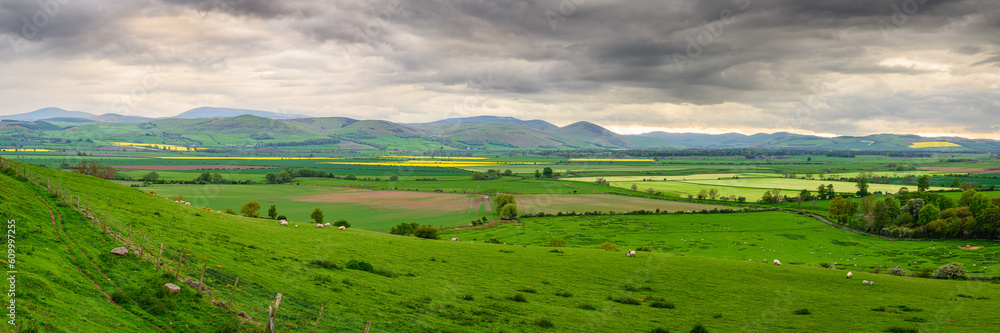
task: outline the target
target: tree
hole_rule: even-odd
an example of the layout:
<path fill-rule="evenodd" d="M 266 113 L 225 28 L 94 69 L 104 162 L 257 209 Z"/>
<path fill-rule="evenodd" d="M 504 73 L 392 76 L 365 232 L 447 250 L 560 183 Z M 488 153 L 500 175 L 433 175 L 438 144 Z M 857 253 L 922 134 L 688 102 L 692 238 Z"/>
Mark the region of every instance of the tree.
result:
<path fill-rule="evenodd" d="M 833 198 L 830 203 L 829 215 L 836 217 L 846 216 L 847 217 L 853 217 L 857 212 L 857 204 L 853 201 L 847 200 L 843 198 L 838 196 Z"/>
<path fill-rule="evenodd" d="M 389 233 L 397 235 L 404 235 L 404 236 L 412 234 L 414 230 L 421 226 L 415 222 L 411 222 L 409 223 L 402 223 L 391 228 Z"/>
<path fill-rule="evenodd" d="M 280 183 L 283 183 L 292 181 L 292 177 L 290 172 L 286 170 L 278 173 L 277 172 L 277 177 Z"/>
<path fill-rule="evenodd" d="M 709 199 L 714 200 L 716 200 L 719 194 L 717 189 L 711 189 L 708 191 L 708 195 Z"/>
<path fill-rule="evenodd" d="M 343 226 L 346 228 L 350 228 L 351 226 L 351 224 L 345 219 L 340 219 L 331 224 L 334 226 L 338 226 L 337 227 Z"/>
<path fill-rule="evenodd" d="M 968 279 L 966 267 L 961 263 L 953 261 L 945 265 L 939 267 L 934 273 L 934 277 L 938 279 Z"/>
<path fill-rule="evenodd" d="M 158 173 L 156 171 L 152 171 L 142 176 L 142 180 L 152 182 L 158 181 L 159 177 Z"/>
<path fill-rule="evenodd" d="M 707 198 L 708 196 L 708 190 L 704 189 L 701 189 L 697 195 L 697 199 L 702 200 Z"/>
<path fill-rule="evenodd" d="M 925 191 L 929 190 L 930 184 L 929 177 L 926 175 L 922 175 L 918 180 L 918 191 L 922 192 Z"/>
<path fill-rule="evenodd" d="M 516 199 L 513 195 L 506 193 L 498 193 L 493 199 L 495 213 L 496 212 L 500 215 L 501 210 L 505 205 L 510 204 L 516 204 Z"/>
<path fill-rule="evenodd" d="M 826 194 L 827 198 L 833 198 L 835 195 L 836 197 L 836 192 L 834 190 L 833 184 L 831 183 L 826 186 Z"/>
<path fill-rule="evenodd" d="M 503 176 L 513 176 L 513 173 L 511 169 L 507 169 L 503 172 Z"/>
<path fill-rule="evenodd" d="M 502 219 L 507 220 L 511 220 L 517 218 L 517 205 L 514 203 L 505 204 L 501 209 L 499 214 Z"/>
<path fill-rule="evenodd" d="M 858 190 L 856 194 L 861 197 L 865 197 L 869 195 L 870 194 L 868 190 L 869 186 L 868 183 L 868 179 L 865 177 L 859 176 L 857 179 L 856 188 L 857 186 Z"/>
<path fill-rule="evenodd" d="M 269 209 L 268 211 L 268 215 L 271 219 L 275 219 L 277 216 L 277 214 L 276 205 L 272 204 Z"/>
<path fill-rule="evenodd" d="M 349 173 L 345 178 L 345 179 L 350 180 L 357 180 L 357 178 L 353 173 Z"/>
<path fill-rule="evenodd" d="M 548 246 L 551 247 L 564 247 L 566 243 L 566 241 L 562 239 L 554 237 L 550 239 Z"/>
<path fill-rule="evenodd" d="M 542 172 L 543 177 L 548 178 L 552 178 L 553 176 L 553 169 L 550 167 L 545 167 Z"/>
<path fill-rule="evenodd" d="M 240 211 L 240 215 L 241 214 L 248 217 L 255 217 L 253 218 L 259 217 L 260 205 L 255 201 L 249 201 L 243 205 Z"/>
<path fill-rule="evenodd" d="M 310 216 L 316 223 L 323 223 L 324 218 L 324 214 L 322 210 L 321 209 L 317 207 L 313 211 Z"/>
<path fill-rule="evenodd" d="M 822 185 L 822 184 L 818 186 L 817 191 L 818 189 L 817 197 L 820 199 L 826 199 L 827 197 L 827 193 L 825 185 Z"/>
<path fill-rule="evenodd" d="M 774 197 L 771 191 L 765 191 L 761 199 L 761 203 L 771 203 L 774 201 Z"/>
<path fill-rule="evenodd" d="M 438 229 L 433 227 L 429 225 L 423 225 L 416 228 L 412 233 L 417 237 L 427 239 L 439 239 L 438 233 Z"/>
<path fill-rule="evenodd" d="M 803 199 L 804 200 L 808 200 L 812 198 L 812 195 L 810 191 L 806 189 L 804 189 L 799 193 L 799 197 Z"/>
<path fill-rule="evenodd" d="M 631 186 L 631 190 L 636 191 L 638 190 L 638 188 L 637 184 L 632 184 Z"/>
<path fill-rule="evenodd" d="M 389 181 L 397 181 L 399 180 L 399 176 L 397 175 L 392 175 L 389 177 Z"/>
<path fill-rule="evenodd" d="M 940 216 L 940 211 L 938 207 L 933 204 L 928 204 L 921 208 L 917 220 L 918 225 L 926 225 L 931 222 L 937 220 Z"/>
<path fill-rule="evenodd" d="M 268 184 L 275 184 L 279 183 L 278 180 L 277 174 L 272 172 L 273 173 L 267 173 L 265 176 L 265 182 Z"/>
<path fill-rule="evenodd" d="M 958 178 L 954 178 L 951 184 L 951 187 L 955 188 L 959 187 L 961 183 L 961 179 Z"/>
<path fill-rule="evenodd" d="M 534 177 L 536 178 L 540 178 L 541 176 L 541 175 L 540 171 L 536 169 L 535 172 Z"/>

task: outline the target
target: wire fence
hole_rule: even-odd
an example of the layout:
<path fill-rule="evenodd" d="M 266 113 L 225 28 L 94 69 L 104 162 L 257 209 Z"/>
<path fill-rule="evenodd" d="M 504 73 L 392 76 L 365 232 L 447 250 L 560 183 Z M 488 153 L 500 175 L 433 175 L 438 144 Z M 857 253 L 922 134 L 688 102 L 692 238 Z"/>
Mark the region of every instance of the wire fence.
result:
<path fill-rule="evenodd" d="M 56 181 L 22 163 L 0 158 L 0 167 L 11 169 L 16 174 L 28 180 L 62 199 L 129 251 L 128 255 L 137 257 L 154 265 L 158 269 L 175 276 L 177 281 L 211 297 L 211 302 L 228 310 L 245 321 L 275 332 L 341 332 L 345 331 L 378 332 L 404 332 L 345 314 L 329 311 L 322 306 L 289 297 L 267 289 L 252 281 L 221 270 L 217 265 L 209 263 L 208 259 L 166 245 L 163 241 L 143 232 L 103 210 Z"/>

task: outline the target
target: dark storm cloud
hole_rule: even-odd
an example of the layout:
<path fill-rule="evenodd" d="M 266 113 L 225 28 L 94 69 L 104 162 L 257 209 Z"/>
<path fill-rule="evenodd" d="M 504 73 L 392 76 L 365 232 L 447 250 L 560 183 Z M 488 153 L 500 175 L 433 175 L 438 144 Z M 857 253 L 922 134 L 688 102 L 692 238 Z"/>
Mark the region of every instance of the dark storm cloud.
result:
<path fill-rule="evenodd" d="M 17 0 L 0 2 L 0 34 L 24 40 L 19 52 L 0 52 L 0 60 L 35 58 L 67 61 L 87 57 L 122 66 L 176 65 L 177 71 L 206 74 L 231 72 L 234 62 L 258 62 L 262 78 L 280 81 L 282 86 L 303 86 L 316 95 L 330 96 L 329 80 L 293 73 L 351 73 L 352 91 L 407 85 L 425 89 L 424 99 L 486 91 L 496 100 L 515 101 L 526 108 L 543 105 L 581 111 L 574 119 L 608 119 L 603 113 L 620 103 L 643 105 L 684 104 L 703 106 L 737 103 L 771 114 L 790 113 L 802 107 L 802 101 L 816 96 L 815 87 L 826 84 L 848 86 L 830 94 L 822 116 L 793 121 L 806 130 L 845 132 L 821 124 L 824 120 L 842 124 L 878 119 L 918 119 L 978 130 L 976 118 L 997 111 L 997 105 L 982 99 L 997 89 L 972 76 L 994 73 L 1000 64 L 1000 4 L 992 0 L 855 0 L 831 1 L 769 0 L 663 0 L 423 1 L 381 0 L 362 1 L 170 0 L 132 1 L 50 0 L 62 6 L 34 36 L 23 36 L 24 19 L 46 10 L 33 0 Z M 139 36 L 130 29 L 166 17 L 184 22 L 176 34 L 188 39 L 170 40 L 169 29 L 145 31 L 150 36 Z M 939 88 L 915 87 L 912 83 L 938 79 L 943 72 L 953 76 Z M 961 110 L 963 116 L 933 121 L 928 106 L 940 109 L 938 114 Z M 309 50 L 326 58 L 287 55 L 290 50 Z M 852 91 L 846 82 L 853 77 L 869 87 Z M 369 98 L 370 108 L 397 108 L 377 104 L 380 98 Z M 223 82 L 241 73 L 223 77 L 203 76 Z M 685 121 L 674 118 L 660 122 L 676 125 Z M 224 94 L 224 87 L 199 88 Z M 740 127 L 739 120 L 733 120 L 729 127 Z"/>

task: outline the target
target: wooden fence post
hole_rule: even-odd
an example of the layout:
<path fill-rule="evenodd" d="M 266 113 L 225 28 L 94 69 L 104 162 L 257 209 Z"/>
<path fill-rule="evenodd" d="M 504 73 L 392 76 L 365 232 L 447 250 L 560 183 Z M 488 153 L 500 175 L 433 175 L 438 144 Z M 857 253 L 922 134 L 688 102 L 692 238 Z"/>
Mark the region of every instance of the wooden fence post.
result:
<path fill-rule="evenodd" d="M 156 267 L 158 271 L 159 270 L 161 263 L 161 258 L 163 250 L 163 245 L 161 242 L 160 247 L 160 249 L 156 259 L 157 259 Z"/>
<path fill-rule="evenodd" d="M 199 292 L 200 294 L 202 290 L 201 290 L 204 286 L 203 280 L 204 278 L 206 267 L 206 265 L 207 264 L 203 263 L 203 267 L 201 273 L 201 275 L 199 281 Z"/>
<path fill-rule="evenodd" d="M 128 229 L 128 236 L 125 242 L 126 246 L 130 246 L 131 244 L 131 240 L 132 226 L 130 225 Z"/>
<path fill-rule="evenodd" d="M 365 328 L 363 332 L 364 333 L 368 333 L 370 329 L 371 323 L 371 321 L 366 321 Z"/>
<path fill-rule="evenodd" d="M 274 323 L 274 319 L 282 298 L 282 293 L 277 293 L 273 308 L 269 306 L 269 313 L 268 326 L 271 333 L 275 333 Z"/>
<path fill-rule="evenodd" d="M 233 290 L 232 290 L 228 305 L 229 305 L 230 310 L 234 310 L 233 303 L 233 299 L 239 282 L 239 278 L 237 277 L 233 285 Z"/>
<path fill-rule="evenodd" d="M 318 325 L 322 316 L 323 311 L 325 307 L 326 306 L 321 306 L 321 308 L 319 314 L 315 323 L 313 333 L 314 333 L 317 331 L 318 327 Z"/>
<path fill-rule="evenodd" d="M 179 274 L 183 256 L 183 252 L 181 250 L 179 253 L 179 257 L 176 268 L 175 273 L 175 279 L 179 279 Z"/>

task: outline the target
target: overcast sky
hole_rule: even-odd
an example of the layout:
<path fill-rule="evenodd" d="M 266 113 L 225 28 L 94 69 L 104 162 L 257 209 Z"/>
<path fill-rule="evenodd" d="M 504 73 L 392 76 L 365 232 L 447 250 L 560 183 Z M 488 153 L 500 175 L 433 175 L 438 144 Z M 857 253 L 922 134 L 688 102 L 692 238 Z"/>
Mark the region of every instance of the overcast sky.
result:
<path fill-rule="evenodd" d="M 72 110 L 157 117 L 174 115 L 200 105 L 403 122 L 426 122 L 445 118 L 490 115 L 546 120 L 560 126 L 585 119 L 624 134 L 656 130 L 748 133 L 786 131 L 821 134 L 860 135 L 875 133 L 934 133 L 1000 139 L 1000 0 L 856 0 L 834 1 L 772 0 L 640 0 L 618 1 L 584 0 L 499 1 L 430 0 L 422 1 L 226 0 L 2 0 L 0 8 L 0 115 L 21 113 L 52 106 Z"/>

